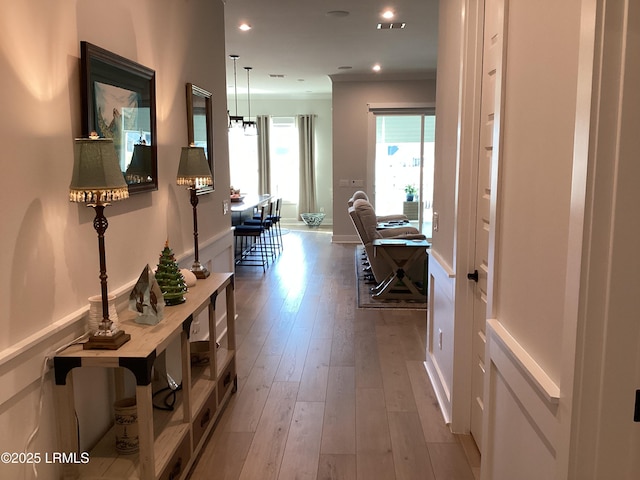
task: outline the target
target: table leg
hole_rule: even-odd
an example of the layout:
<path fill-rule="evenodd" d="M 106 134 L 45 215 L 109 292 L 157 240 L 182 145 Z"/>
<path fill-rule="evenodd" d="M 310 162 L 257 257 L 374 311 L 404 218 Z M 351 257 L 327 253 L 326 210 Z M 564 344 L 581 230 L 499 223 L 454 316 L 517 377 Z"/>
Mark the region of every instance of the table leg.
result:
<path fill-rule="evenodd" d="M 75 414 L 75 407 L 73 383 L 72 379 L 73 375 L 70 371 L 67 377 L 65 385 L 54 385 L 54 397 L 56 417 L 56 424 L 59 442 L 59 447 L 61 452 L 70 453 L 77 453 L 79 449 L 77 434 L 77 428 Z M 62 479 L 76 479 L 79 475 L 78 466 L 72 462 L 70 463 L 61 463 Z"/>
<path fill-rule="evenodd" d="M 138 419 L 139 450 L 140 452 L 140 480 L 150 480 L 155 479 L 155 466 L 154 443 L 152 394 L 152 387 L 149 383 L 148 385 L 140 385 L 136 386 L 136 399 Z"/>
<path fill-rule="evenodd" d="M 425 300 L 425 296 L 417 289 L 408 273 L 411 267 L 421 256 L 422 252 L 422 248 L 413 248 L 413 252 L 407 259 L 403 260 L 393 258 L 388 252 L 386 247 L 377 246 L 376 249 L 385 260 L 391 268 L 392 272 L 375 290 L 371 297 L 378 298 L 387 298 Z M 404 286 L 404 292 L 394 293 L 393 290 L 398 288 L 398 283 Z M 405 246 L 400 247 L 390 247 L 393 248 L 412 248 Z"/>

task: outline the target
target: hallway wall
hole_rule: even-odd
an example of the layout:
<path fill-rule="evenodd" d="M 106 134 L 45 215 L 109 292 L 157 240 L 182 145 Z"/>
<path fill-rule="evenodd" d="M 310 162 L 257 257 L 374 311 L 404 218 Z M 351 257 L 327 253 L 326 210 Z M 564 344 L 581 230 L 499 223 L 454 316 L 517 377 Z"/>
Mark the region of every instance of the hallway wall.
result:
<path fill-rule="evenodd" d="M 222 2 L 201 0 L 178 2 L 167 0 L 112 1 L 78 0 L 59 2 L 25 1 L 0 3 L 0 74 L 3 86 L 0 90 L 3 174 L 0 178 L 0 203 L 2 210 L 2 234 L 0 238 L 1 291 L 5 300 L 0 305 L 0 412 L 0 451 L 22 451 L 32 430 L 36 427 L 40 377 L 44 356 L 84 331 L 89 296 L 99 293 L 98 256 L 92 210 L 67 200 L 73 162 L 73 138 L 81 135 L 80 92 L 80 40 L 85 40 L 156 70 L 159 190 L 134 196 L 107 208 L 106 256 L 110 291 L 125 297 L 147 262 L 153 267 L 167 238 L 178 258 L 187 265 L 193 252 L 193 222 L 187 191 L 174 184 L 181 147 L 187 144 L 185 83 L 192 82 L 214 93 L 214 126 L 226 126 L 226 95 L 217 96 L 225 90 L 224 16 Z M 200 198 L 199 213 L 200 257 L 214 269 L 228 270 L 232 267 L 230 221 L 222 212 L 222 201 L 228 198 L 228 153 L 225 130 L 216 129 L 214 136 L 216 191 Z M 83 423 L 81 445 L 88 446 L 110 421 L 94 411 L 110 413 L 109 376 L 97 370 L 84 376 L 78 403 L 84 406 L 78 414 L 92 420 Z M 51 399 L 51 373 L 45 376 L 44 405 L 39 432 L 31 451 L 57 451 Z M 31 466 L 1 464 L 1 478 L 24 478 Z M 39 465 L 39 478 L 56 479 L 55 465 Z"/>
<path fill-rule="evenodd" d="M 487 370 L 483 400 L 485 421 L 483 451 L 484 478 L 534 478 L 540 470 L 554 473 L 558 442 L 558 398 L 565 356 L 564 330 L 571 189 L 578 69 L 580 1 L 535 7 L 522 2 L 506 2 L 505 56 L 502 98 L 501 131 L 494 166 L 491 196 L 495 215 L 489 267 L 488 318 L 493 320 L 486 332 L 488 347 L 485 362 L 479 366 L 468 355 L 471 343 L 482 340 L 470 336 L 472 313 L 469 290 L 475 287 L 464 277 L 480 265 L 474 263 L 475 206 L 470 205 L 467 189 L 475 190 L 475 183 L 470 181 L 478 153 L 470 148 L 477 130 L 487 134 L 479 124 L 479 115 L 474 109 L 478 87 L 473 79 L 481 76 L 474 61 L 473 26 L 466 12 L 482 2 L 465 0 L 442 3 L 437 107 L 440 112 L 436 135 L 436 177 L 433 208 L 440 216 L 439 232 L 434 233 L 430 269 L 433 276 L 429 332 L 441 333 L 443 340 L 429 370 L 444 410 L 456 432 L 469 430 L 470 386 L 472 368 Z M 501 21 L 491 17 L 488 22 Z"/>
<path fill-rule="evenodd" d="M 581 0 L 573 0 L 561 3 L 549 2 L 544 6 L 512 1 L 506 1 L 506 24 L 501 147 L 499 159 L 496 199 L 495 256 L 493 266 L 493 284 L 492 309 L 488 312 L 486 372 L 484 401 L 485 411 L 483 461 L 484 479 L 508 478 L 517 472 L 520 478 L 537 478 L 540 471 L 547 479 L 555 473 L 558 456 L 565 453 L 558 436 L 562 398 L 571 395 L 574 386 L 561 384 L 564 357 L 574 349 L 563 338 L 564 324 L 570 320 L 565 315 L 565 286 L 569 275 L 579 275 L 576 271 L 568 272 L 568 256 L 570 213 L 580 38 Z M 519 441 L 525 442 L 528 447 L 524 452 Z"/>

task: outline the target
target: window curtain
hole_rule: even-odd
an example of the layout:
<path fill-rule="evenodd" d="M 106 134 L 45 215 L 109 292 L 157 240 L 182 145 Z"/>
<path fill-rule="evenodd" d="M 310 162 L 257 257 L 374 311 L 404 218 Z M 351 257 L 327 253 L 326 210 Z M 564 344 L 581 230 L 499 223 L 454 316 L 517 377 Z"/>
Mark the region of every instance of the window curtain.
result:
<path fill-rule="evenodd" d="M 316 199 L 315 164 L 315 115 L 300 115 L 297 117 L 299 140 L 299 159 L 300 163 L 299 168 L 299 191 L 298 214 L 317 211 Z"/>
<path fill-rule="evenodd" d="M 256 117 L 258 137 L 258 186 L 259 194 L 266 194 L 270 193 L 271 185 L 270 151 L 269 138 L 269 116 L 265 115 L 261 115 Z"/>

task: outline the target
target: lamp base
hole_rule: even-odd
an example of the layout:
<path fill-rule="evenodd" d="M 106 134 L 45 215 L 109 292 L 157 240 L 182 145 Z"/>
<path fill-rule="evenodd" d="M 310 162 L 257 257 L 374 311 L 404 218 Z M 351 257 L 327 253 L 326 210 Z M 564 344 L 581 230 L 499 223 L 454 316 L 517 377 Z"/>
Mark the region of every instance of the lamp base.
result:
<path fill-rule="evenodd" d="M 120 330 L 110 336 L 93 334 L 89 337 L 88 341 L 83 344 L 83 350 L 95 349 L 117 350 L 125 343 L 130 340 L 131 336 Z"/>
<path fill-rule="evenodd" d="M 204 266 L 198 262 L 194 262 L 190 270 L 198 279 L 203 279 L 207 278 L 210 274 L 210 273 L 205 266 Z"/>

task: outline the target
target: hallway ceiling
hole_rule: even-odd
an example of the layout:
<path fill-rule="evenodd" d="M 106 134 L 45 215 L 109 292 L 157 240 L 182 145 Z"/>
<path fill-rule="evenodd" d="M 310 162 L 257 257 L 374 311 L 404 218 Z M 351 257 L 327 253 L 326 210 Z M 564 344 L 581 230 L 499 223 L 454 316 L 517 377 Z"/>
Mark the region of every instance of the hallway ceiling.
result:
<path fill-rule="evenodd" d="M 247 90 L 247 72 L 243 67 L 252 67 L 249 84 L 251 98 L 260 98 L 272 96 L 298 98 L 325 98 L 331 95 L 331 76 L 340 76 L 345 79 L 404 78 L 434 78 L 436 67 L 438 12 L 438 0 L 396 0 L 390 3 L 380 0 L 225 0 L 225 24 L 228 94 L 234 95 L 233 61 L 227 55 L 239 55 L 236 71 L 238 98 L 244 98 Z M 378 29 L 377 24 L 383 22 L 406 23 L 405 28 Z M 380 16 L 386 8 L 395 12 L 395 17 L 389 21 Z M 242 31 L 237 27 L 244 22 L 252 27 L 249 31 Z M 377 63 L 382 67 L 379 73 L 372 72 L 372 66 Z"/>

